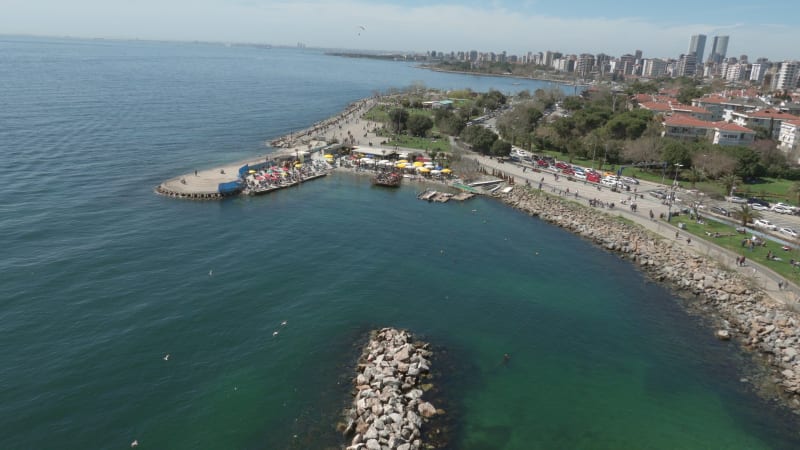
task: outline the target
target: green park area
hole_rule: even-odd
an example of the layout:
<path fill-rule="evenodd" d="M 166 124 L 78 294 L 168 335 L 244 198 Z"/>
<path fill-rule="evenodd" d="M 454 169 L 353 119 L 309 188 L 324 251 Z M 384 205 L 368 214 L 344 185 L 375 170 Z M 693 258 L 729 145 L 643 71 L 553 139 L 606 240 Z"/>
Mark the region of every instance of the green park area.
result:
<path fill-rule="evenodd" d="M 739 227 L 713 220 L 703 217 L 702 221 L 689 220 L 688 216 L 678 216 L 672 218 L 672 225 L 682 224 L 683 232 L 692 234 L 698 238 L 711 242 L 751 261 L 755 261 L 787 279 L 796 283 L 800 281 L 800 267 L 790 265 L 791 260 L 800 261 L 800 251 L 798 251 L 798 242 L 779 242 L 772 238 L 767 237 L 763 239 L 763 244 L 755 245 L 751 248 L 746 242 L 754 236 L 750 230 L 745 233 L 737 231 Z M 772 258 L 768 259 L 769 254 Z"/>

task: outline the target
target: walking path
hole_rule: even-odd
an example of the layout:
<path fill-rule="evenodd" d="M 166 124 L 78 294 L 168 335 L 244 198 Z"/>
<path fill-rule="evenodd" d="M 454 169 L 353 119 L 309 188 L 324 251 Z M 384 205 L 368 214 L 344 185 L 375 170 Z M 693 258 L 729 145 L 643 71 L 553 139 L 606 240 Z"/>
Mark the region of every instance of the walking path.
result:
<path fill-rule="evenodd" d="M 697 254 L 712 258 L 725 267 L 738 272 L 745 277 L 750 279 L 772 298 L 796 310 L 800 310 L 800 288 L 792 282 L 788 282 L 785 288 L 779 290 L 778 281 L 787 281 L 778 274 L 756 262 L 748 259 L 745 267 L 739 267 L 736 263 L 736 259 L 739 255 L 715 244 L 679 230 L 676 226 L 658 219 L 660 213 L 667 215 L 669 209 L 658 200 L 647 195 L 636 200 L 637 210 L 633 211 L 626 205 L 620 205 L 621 200 L 626 200 L 633 192 L 614 192 L 605 186 L 598 191 L 596 185 L 577 180 L 569 181 L 566 176 L 559 175 L 557 180 L 550 172 L 532 172 L 515 163 L 503 162 L 477 154 L 469 154 L 468 158 L 473 158 L 485 167 L 513 176 L 517 185 L 523 184 L 527 181 L 536 188 L 544 177 L 543 191 L 560 193 L 573 197 L 578 192 L 578 200 L 588 203 L 591 198 L 607 203 L 614 203 L 616 208 L 603 211 L 624 217 L 665 238 L 673 240 L 680 246 Z M 649 211 L 653 211 L 655 219 L 650 219 Z M 691 242 L 686 241 L 691 236 Z M 676 231 L 679 236 L 676 240 Z"/>

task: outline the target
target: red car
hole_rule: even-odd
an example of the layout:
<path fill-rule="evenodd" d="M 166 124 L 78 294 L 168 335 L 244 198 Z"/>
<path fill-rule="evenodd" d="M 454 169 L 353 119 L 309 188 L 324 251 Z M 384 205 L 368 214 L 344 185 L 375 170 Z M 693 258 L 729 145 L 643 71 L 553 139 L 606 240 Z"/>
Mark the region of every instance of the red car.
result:
<path fill-rule="evenodd" d="M 573 169 L 569 168 L 564 168 L 563 170 L 562 168 L 562 173 L 566 175 L 575 175 L 575 171 Z"/>
<path fill-rule="evenodd" d="M 550 165 L 544 160 L 537 160 L 536 163 L 538 166 L 543 167 L 547 167 Z"/>
<path fill-rule="evenodd" d="M 586 180 L 590 182 L 599 183 L 601 180 L 601 176 L 599 173 L 595 172 L 591 172 L 587 171 L 586 174 Z"/>
<path fill-rule="evenodd" d="M 560 161 L 555 163 L 556 168 L 564 170 L 563 169 L 571 168 L 569 164 Z"/>

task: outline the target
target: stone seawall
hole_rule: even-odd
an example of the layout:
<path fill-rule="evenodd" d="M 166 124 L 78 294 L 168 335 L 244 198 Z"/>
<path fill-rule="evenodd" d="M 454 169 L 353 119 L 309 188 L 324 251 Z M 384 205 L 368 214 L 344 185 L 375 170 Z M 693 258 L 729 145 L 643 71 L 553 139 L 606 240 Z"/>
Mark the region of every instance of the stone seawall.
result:
<path fill-rule="evenodd" d="M 517 187 L 511 193 L 495 195 L 497 199 L 521 211 L 568 230 L 596 244 L 629 260 L 654 279 L 671 285 L 699 309 L 716 316 L 721 320 L 716 335 L 720 339 L 735 338 L 746 348 L 761 353 L 771 369 L 772 377 L 766 382 L 776 385 L 779 398 L 796 413 L 800 413 L 800 333 L 800 315 L 766 295 L 750 281 L 736 273 L 725 269 L 712 259 L 689 252 L 668 239 L 656 235 L 638 226 L 576 203 L 538 191 Z"/>
<path fill-rule="evenodd" d="M 428 344 L 413 340 L 411 333 L 391 327 L 372 332 L 358 363 L 357 374 L 353 381 L 355 387 L 352 407 L 345 411 L 344 433 L 350 441 L 347 450 L 367 449 L 372 450 L 394 449 L 401 450 L 416 450 L 424 448 L 422 426 L 427 419 L 444 412 L 422 399 L 424 386 L 422 381 L 429 383 L 431 351 Z"/>

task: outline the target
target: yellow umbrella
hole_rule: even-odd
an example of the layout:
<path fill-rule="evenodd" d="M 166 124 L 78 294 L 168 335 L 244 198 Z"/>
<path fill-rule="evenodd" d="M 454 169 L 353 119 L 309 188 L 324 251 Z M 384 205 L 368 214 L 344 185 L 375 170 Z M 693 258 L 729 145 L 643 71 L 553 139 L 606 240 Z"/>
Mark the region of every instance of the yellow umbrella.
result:
<path fill-rule="evenodd" d="M 430 171 L 430 169 L 423 167 L 419 169 L 419 172 L 424 173 L 429 173 Z"/>
<path fill-rule="evenodd" d="M 404 163 L 399 163 L 395 166 L 398 168 L 403 169 L 406 167 L 406 164 Z"/>
<path fill-rule="evenodd" d="M 251 169 L 247 171 L 249 172 L 247 173 L 251 174 L 255 174 L 256 172 L 256 170 Z"/>
<path fill-rule="evenodd" d="M 333 155 L 331 154 L 325 154 L 324 157 L 327 158 L 333 158 Z"/>
<path fill-rule="evenodd" d="M 425 164 L 423 162 L 417 161 L 418 162 L 414 162 L 413 165 L 415 167 L 421 167 Z"/>
<path fill-rule="evenodd" d="M 302 167 L 302 164 L 298 163 L 293 167 L 298 168 Z"/>
<path fill-rule="evenodd" d="M 442 173 L 451 173 L 452 171 L 451 169 L 447 168 L 441 170 Z"/>

